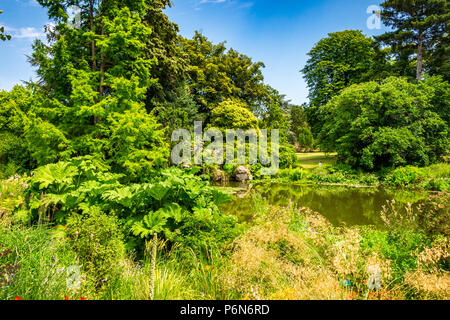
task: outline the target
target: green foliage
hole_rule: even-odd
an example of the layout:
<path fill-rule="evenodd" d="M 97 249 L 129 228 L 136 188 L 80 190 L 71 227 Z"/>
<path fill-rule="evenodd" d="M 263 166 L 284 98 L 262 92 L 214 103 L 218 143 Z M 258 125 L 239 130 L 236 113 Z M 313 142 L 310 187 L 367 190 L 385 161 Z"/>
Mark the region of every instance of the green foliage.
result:
<path fill-rule="evenodd" d="M 21 169 L 29 169 L 34 165 L 27 145 L 25 134 L 25 126 L 27 123 L 27 118 L 24 114 L 29 111 L 31 96 L 31 91 L 21 86 L 15 86 L 10 92 L 0 91 L 0 141 L 3 141 L 0 145 L 0 167 L 18 167 Z M 10 176 L 17 172 L 9 172 Z"/>
<path fill-rule="evenodd" d="M 400 282 L 407 271 L 413 270 L 417 265 L 417 257 L 412 253 L 421 251 L 426 247 L 430 246 L 431 242 L 423 232 L 403 230 L 392 231 L 390 232 L 374 230 L 370 228 L 365 228 L 361 234 L 362 238 L 360 243 L 362 251 L 372 252 L 376 252 L 381 254 L 392 262 L 391 266 L 393 273 L 394 282 Z"/>
<path fill-rule="evenodd" d="M 176 168 L 167 169 L 155 174 L 151 183 L 131 184 L 124 185 L 120 181 L 124 176 L 109 173 L 103 163 L 91 158 L 78 158 L 67 162 L 48 165 L 36 170 L 30 182 L 30 206 L 34 220 L 43 215 L 40 211 L 44 210 L 51 218 L 63 223 L 68 217 L 69 213 L 89 215 L 101 212 L 119 216 L 130 236 L 128 240 L 130 246 L 139 246 L 143 243 L 131 235 L 146 237 L 156 232 L 173 243 L 180 243 L 185 249 L 189 248 L 199 251 L 212 242 L 219 244 L 228 241 L 237 231 L 235 218 L 221 214 L 218 206 L 229 200 L 229 196 L 213 187 L 199 177 Z"/>
<path fill-rule="evenodd" d="M 265 65 L 260 62 L 254 63 L 250 58 L 232 49 L 227 50 L 225 43 L 213 44 L 204 36 L 200 33 L 196 32 L 192 40 L 181 38 L 181 45 L 188 58 L 188 73 L 190 85 L 190 89 L 201 111 L 206 112 L 212 109 L 221 102 L 228 99 L 243 101 L 251 110 L 256 110 L 264 97 L 267 96 L 267 88 L 263 82 L 264 77 L 261 70 Z"/>
<path fill-rule="evenodd" d="M 303 106 L 291 106 L 290 111 L 291 131 L 293 132 L 296 139 L 298 138 L 302 130 L 306 127 L 308 127 L 308 124 L 306 114 L 304 110 Z"/>
<path fill-rule="evenodd" d="M 341 160 L 355 167 L 362 167 L 369 170 L 379 169 L 383 167 L 395 167 L 407 165 L 414 165 L 425 166 L 436 162 L 448 151 L 449 131 L 448 125 L 438 114 L 440 106 L 429 103 L 435 98 L 436 91 L 426 83 L 412 84 L 401 78 L 390 77 L 380 84 L 373 82 L 352 86 L 345 90 L 321 109 L 327 114 L 325 125 L 321 132 L 322 147 L 329 150 L 336 150 Z"/>
<path fill-rule="evenodd" d="M 314 144 L 314 139 L 311 130 L 307 127 L 303 127 L 298 130 L 298 142 L 301 149 L 307 149 L 305 150 L 312 149 Z"/>
<path fill-rule="evenodd" d="M 449 14 L 450 4 L 445 0 L 405 0 L 401 1 L 393 0 L 388 0 L 381 3 L 382 8 L 381 17 L 385 25 L 390 27 L 394 30 L 376 38 L 378 41 L 386 45 L 390 46 L 399 66 L 400 75 L 404 75 L 410 69 L 411 61 L 416 67 L 415 75 L 418 80 L 422 80 L 422 74 L 424 69 L 429 70 L 436 75 L 443 75 L 448 80 L 448 61 L 450 57 L 448 49 Z M 423 68 L 423 61 L 425 61 L 425 68 Z"/>
<path fill-rule="evenodd" d="M 11 175 L 8 179 L 0 182 L 0 223 L 2 220 L 7 223 L 16 222 L 29 222 L 26 218 L 22 220 L 24 211 L 26 212 L 24 208 L 24 203 L 26 191 L 29 185 L 25 182 L 26 178 L 22 178 L 17 175 Z"/>
<path fill-rule="evenodd" d="M 297 168 L 293 169 L 285 169 L 280 171 L 279 175 L 281 178 L 285 178 L 291 181 L 299 182 L 300 181 L 307 181 L 307 180 L 310 176 L 309 172 L 301 168 Z"/>
<path fill-rule="evenodd" d="M 67 281 L 69 273 L 67 268 L 77 264 L 76 255 L 71 249 L 67 242 L 53 236 L 50 228 L 43 226 L 26 227 L 14 226 L 7 228 L 0 226 L 0 251 L 9 249 L 13 253 L 0 258 L 0 267 L 7 265 L 17 265 L 19 267 L 11 277 L 12 282 L 7 285 L 0 284 L 0 300 L 14 300 L 15 297 L 19 297 L 24 300 L 63 300 L 65 296 L 71 295 L 67 286 Z"/>
<path fill-rule="evenodd" d="M 427 190 L 442 191 L 449 191 L 450 183 L 450 178 L 449 165 L 443 164 L 437 164 L 439 165 L 434 165 L 424 168 L 419 168 L 411 166 L 398 168 L 387 174 L 384 180 L 387 185 L 393 186 L 399 188 L 409 187 L 418 188 L 422 188 Z"/>
<path fill-rule="evenodd" d="M 297 160 L 297 156 L 296 156 L 294 147 L 291 145 L 285 142 L 281 142 L 279 146 L 279 162 L 280 168 L 287 168 L 292 167 L 296 164 Z"/>
<path fill-rule="evenodd" d="M 193 126 L 195 120 L 204 121 L 206 116 L 198 111 L 198 106 L 195 102 L 193 97 L 190 93 L 187 83 L 183 83 L 171 94 L 166 94 L 166 98 L 164 102 L 156 103 L 152 111 L 152 112 L 156 117 L 158 121 L 165 129 L 167 139 L 169 140 L 173 131 L 182 128 L 188 128 Z"/>
<path fill-rule="evenodd" d="M 311 171 L 308 171 L 302 168 L 286 169 L 280 170 L 279 177 L 284 180 L 296 182 L 323 184 L 335 184 L 358 185 L 376 186 L 380 183 L 380 179 L 376 175 L 364 173 L 360 173 L 343 165 L 336 165 L 325 169 L 326 168 L 319 167 Z"/>
<path fill-rule="evenodd" d="M 82 215 L 74 214 L 68 218 L 66 226 L 66 233 L 70 243 L 72 250 L 76 253 L 83 270 L 92 277 L 92 280 L 96 286 L 100 286 L 106 281 L 114 267 L 124 258 L 125 250 L 125 246 L 123 242 L 123 236 L 119 228 L 118 219 L 112 215 L 107 215 L 97 208 L 90 211 L 90 213 Z"/>
<path fill-rule="evenodd" d="M 394 171 L 389 174 L 385 180 L 387 183 L 393 186 L 400 187 L 418 183 L 424 179 L 425 174 L 424 170 L 416 167 L 409 166 L 403 167 L 395 169 Z"/>
<path fill-rule="evenodd" d="M 213 127 L 227 129 L 233 129 L 233 128 L 246 130 L 249 129 L 257 129 L 258 125 L 258 122 L 256 118 L 243 102 L 236 101 L 230 100 L 225 100 L 216 107 L 212 109 L 211 114 L 211 126 Z"/>
<path fill-rule="evenodd" d="M 325 38 L 319 41 L 308 54 L 309 58 L 302 72 L 307 83 L 309 90 L 310 105 L 306 110 L 308 121 L 312 128 L 313 133 L 317 136 L 323 124 L 323 116 L 319 107 L 327 103 L 333 97 L 337 95 L 344 89 L 350 85 L 363 82 L 367 80 L 367 74 L 371 70 L 375 53 L 373 40 L 363 35 L 361 31 L 351 30 L 347 30 L 341 32 L 331 33 Z M 343 48 L 345 48 L 345 54 L 343 54 Z"/>
<path fill-rule="evenodd" d="M 154 117 L 147 113 L 146 105 L 149 89 L 157 85 L 158 80 L 151 74 L 156 62 L 155 57 L 146 50 L 152 31 L 145 19 L 149 18 L 146 14 L 152 5 L 145 2 L 133 3 L 125 3 L 117 1 L 101 2 L 91 10 L 88 1 L 82 1 L 78 4 L 83 8 L 81 29 L 70 29 L 65 24 L 66 15 L 63 10 L 67 9 L 68 2 L 42 2 L 40 3 L 49 8 L 49 15 L 58 22 L 56 29 L 49 30 L 53 41 L 48 45 L 36 40 L 31 61 L 36 67 L 41 81 L 39 86 L 35 85 L 36 89 L 36 101 L 27 115 L 30 119 L 25 134 L 33 158 L 41 165 L 68 159 L 73 156 L 82 156 L 89 155 L 104 159 L 111 167 L 113 171 L 126 173 L 130 180 L 137 181 L 150 174 L 153 169 L 165 165 L 168 155 L 168 147 L 164 141 L 164 133 Z M 157 15 L 163 4 L 160 1 L 153 15 Z M 90 15 L 95 17 L 91 26 Z"/>

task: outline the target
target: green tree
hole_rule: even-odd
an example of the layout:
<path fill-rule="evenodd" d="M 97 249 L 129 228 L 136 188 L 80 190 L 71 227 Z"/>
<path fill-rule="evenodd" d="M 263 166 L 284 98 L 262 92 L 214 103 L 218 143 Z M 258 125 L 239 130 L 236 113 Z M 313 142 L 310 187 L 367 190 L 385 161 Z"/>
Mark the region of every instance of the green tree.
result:
<path fill-rule="evenodd" d="M 441 106 L 433 104 L 439 92 L 433 86 L 438 83 L 448 90 L 450 85 L 446 82 L 433 78 L 423 83 L 413 84 L 402 78 L 391 77 L 380 83 L 370 82 L 352 86 L 346 89 L 322 108 L 326 115 L 325 125 L 321 133 L 322 148 L 337 151 L 341 160 L 346 162 L 355 167 L 362 167 L 369 170 L 379 169 L 383 167 L 394 167 L 408 165 L 424 166 L 437 161 L 449 151 L 449 124 L 439 116 Z"/>
<path fill-rule="evenodd" d="M 125 170 L 131 180 L 143 177 L 154 168 L 163 164 L 167 157 L 168 151 L 163 140 L 164 136 L 154 116 L 147 113 L 145 106 L 148 90 L 159 82 L 152 73 L 157 60 L 148 53 L 149 40 L 152 36 L 152 29 L 146 22 L 147 14 L 153 5 L 145 1 L 118 1 L 114 0 L 92 1 L 66 1 L 38 0 L 41 4 L 48 8 L 49 14 L 57 23 L 56 28 L 49 30 L 50 46 L 36 40 L 31 61 L 36 66 L 40 80 L 37 94 L 42 95 L 42 101 L 31 108 L 38 118 L 31 125 L 29 140 L 36 146 L 43 142 L 40 133 L 49 129 L 58 138 L 48 149 L 48 156 L 39 154 L 42 164 L 58 160 L 55 156 L 65 154 L 71 156 L 96 155 L 109 163 L 114 170 Z M 67 27 L 67 18 L 68 5 L 77 4 L 81 9 L 81 24 L 79 29 Z"/>
<path fill-rule="evenodd" d="M 341 31 L 343 32 L 330 33 L 327 38 L 320 40 L 308 54 L 309 58 L 305 66 L 302 71 L 309 89 L 310 104 L 306 111 L 309 122 L 315 135 L 319 133 L 323 123 L 323 117 L 320 113 L 320 106 L 324 105 L 333 97 L 340 93 L 341 90 L 353 84 L 366 81 L 369 73 L 373 65 L 373 61 L 375 56 L 374 43 L 372 39 L 365 36 L 361 31 L 353 30 Z"/>
<path fill-rule="evenodd" d="M 290 111 L 290 129 L 293 134 L 294 138 L 294 142 L 300 143 L 299 144 L 302 149 L 306 148 L 313 148 L 313 139 L 310 127 L 307 121 L 307 117 L 303 106 L 291 106 Z"/>
<path fill-rule="evenodd" d="M 15 169 L 24 170 L 31 169 L 34 165 L 31 160 L 25 137 L 25 132 L 24 128 L 27 122 L 26 114 L 30 108 L 30 101 L 32 97 L 31 91 L 21 86 L 15 86 L 10 92 L 0 91 L 0 151 L 0 167 L 5 167 L 9 166 Z"/>
<path fill-rule="evenodd" d="M 257 129 L 258 125 L 258 121 L 251 111 L 247 107 L 247 105 L 243 102 L 238 101 L 234 100 L 225 100 L 216 107 L 212 109 L 211 120 L 210 126 L 223 129 L 233 129 L 233 128 L 246 130 L 247 129 Z"/>
<path fill-rule="evenodd" d="M 281 95 L 274 89 L 269 87 L 267 92 L 270 92 L 269 96 L 264 99 L 264 108 L 259 121 L 259 127 L 263 129 L 279 129 L 279 144 L 280 168 L 287 168 L 292 166 L 297 159 L 293 145 L 289 141 L 289 130 L 290 132 L 289 116 L 282 111 L 286 108 L 286 102 L 283 95 Z"/>
<path fill-rule="evenodd" d="M 185 102 L 185 94 L 187 63 L 187 58 L 180 45 L 179 27 L 169 19 L 163 10 L 172 6 L 172 0 L 155 0 L 147 2 L 146 14 L 144 20 L 146 24 L 152 28 L 152 36 L 147 39 L 148 42 L 145 50 L 148 51 L 149 58 L 155 59 L 155 63 L 152 67 L 152 74 L 154 78 L 158 79 L 154 86 L 148 88 L 146 104 L 147 110 L 151 110 L 166 102 L 177 104 Z"/>
<path fill-rule="evenodd" d="M 308 127 L 302 127 L 299 129 L 298 138 L 298 142 L 301 149 L 308 150 L 312 149 L 314 144 L 314 139 L 312 133 Z"/>
<path fill-rule="evenodd" d="M 263 98 L 268 96 L 267 87 L 263 82 L 264 78 L 261 70 L 265 65 L 260 62 L 255 63 L 248 57 L 232 49 L 227 50 L 225 43 L 213 44 L 204 36 L 197 31 L 192 39 L 181 39 L 181 45 L 188 58 L 188 80 L 191 92 L 201 112 L 207 113 L 221 102 L 227 99 L 241 100 L 246 103 L 251 110 L 256 111 L 262 103 Z"/>
<path fill-rule="evenodd" d="M 5 33 L 5 28 L 2 26 L 0 26 L 0 40 L 4 41 L 12 39 L 11 38 L 11 36 L 6 34 Z M 0 14 L 3 13 L 2 9 L 1 11 L 0 9 Z"/>
<path fill-rule="evenodd" d="M 435 73 L 441 69 L 439 63 L 447 64 L 442 68 L 448 68 L 448 62 L 450 55 L 448 48 L 450 10 L 450 3 L 446 0 L 386 0 L 381 5 L 383 8 L 381 15 L 384 24 L 395 30 L 378 37 L 377 40 L 392 47 L 394 52 L 397 54 L 397 59 L 407 65 L 410 61 L 414 61 L 416 66 L 416 80 L 422 80 L 424 69 L 424 59 L 430 58 L 430 65 Z"/>

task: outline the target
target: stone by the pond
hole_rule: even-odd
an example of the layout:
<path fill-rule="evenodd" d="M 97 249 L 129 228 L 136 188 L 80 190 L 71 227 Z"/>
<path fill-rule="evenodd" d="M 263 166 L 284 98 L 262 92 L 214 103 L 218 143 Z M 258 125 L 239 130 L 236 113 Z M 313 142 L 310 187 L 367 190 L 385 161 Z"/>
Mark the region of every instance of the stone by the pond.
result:
<path fill-rule="evenodd" d="M 253 180 L 253 177 L 249 169 L 243 166 L 239 166 L 235 171 L 235 180 L 239 182 L 243 182 L 251 180 Z"/>
<path fill-rule="evenodd" d="M 224 171 L 217 169 L 213 171 L 212 177 L 212 181 L 215 182 L 228 182 L 228 179 Z"/>

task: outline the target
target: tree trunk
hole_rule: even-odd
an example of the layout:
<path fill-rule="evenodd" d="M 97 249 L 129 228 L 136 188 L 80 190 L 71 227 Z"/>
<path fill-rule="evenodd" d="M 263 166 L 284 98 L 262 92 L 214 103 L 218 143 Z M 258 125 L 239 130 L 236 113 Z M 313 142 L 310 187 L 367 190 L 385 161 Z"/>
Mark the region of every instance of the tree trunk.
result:
<path fill-rule="evenodd" d="M 417 80 L 420 81 L 422 80 L 423 72 L 423 34 L 421 33 L 419 33 L 418 49 L 417 56 Z"/>
<path fill-rule="evenodd" d="M 90 22 L 90 30 L 91 32 L 95 32 L 94 29 L 94 1 L 96 0 L 89 0 L 90 8 L 89 16 Z M 91 43 L 91 49 L 92 65 L 92 69 L 95 73 L 97 70 L 97 66 L 95 57 L 96 53 L 95 44 L 95 40 L 92 40 Z"/>
<path fill-rule="evenodd" d="M 104 91 L 103 83 L 104 85 L 104 79 L 105 63 L 105 59 L 103 51 L 102 50 L 100 56 L 101 54 L 100 61 L 101 59 L 100 72 L 100 87 L 99 91 L 100 95 L 100 99 L 104 98 L 103 97 Z M 101 34 L 103 38 L 104 35 L 104 27 L 102 24 L 102 29 Z"/>

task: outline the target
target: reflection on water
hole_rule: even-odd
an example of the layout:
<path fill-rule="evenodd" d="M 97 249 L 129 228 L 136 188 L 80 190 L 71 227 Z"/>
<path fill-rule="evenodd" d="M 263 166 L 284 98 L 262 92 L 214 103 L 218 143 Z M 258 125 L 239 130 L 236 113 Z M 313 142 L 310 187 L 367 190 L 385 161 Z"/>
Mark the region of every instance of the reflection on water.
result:
<path fill-rule="evenodd" d="M 287 206 L 291 200 L 296 207 L 307 207 L 322 214 L 334 225 L 374 225 L 382 228 L 383 223 L 380 217 L 380 211 L 387 201 L 395 200 L 400 213 L 404 211 L 407 203 L 416 204 L 427 198 L 428 192 L 399 191 L 373 188 L 357 188 L 329 186 L 305 185 L 299 185 L 287 183 L 271 183 L 259 185 L 231 185 L 236 192 L 233 201 L 222 208 L 225 212 L 236 215 L 243 221 L 251 219 L 261 202 L 256 199 L 260 196 L 266 200 L 268 204 L 280 206 Z"/>

